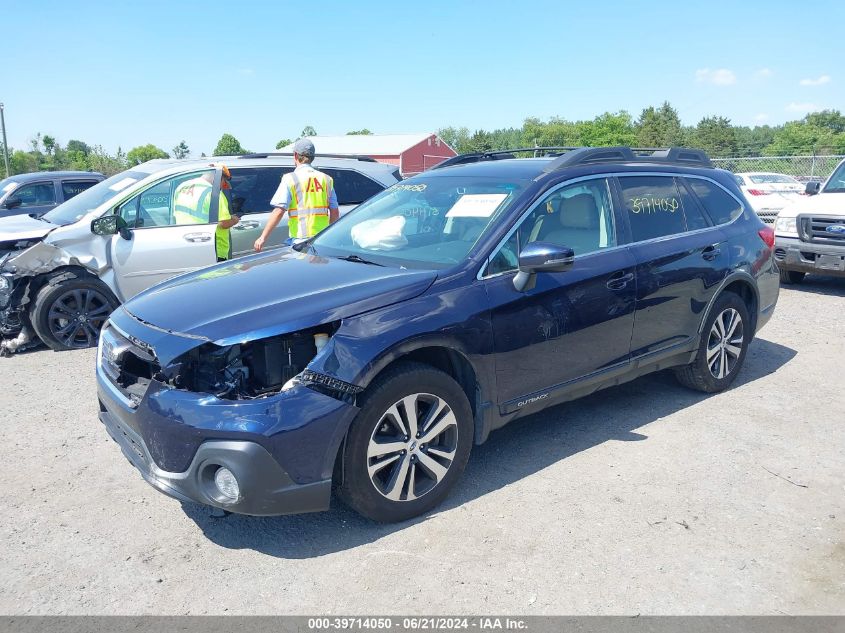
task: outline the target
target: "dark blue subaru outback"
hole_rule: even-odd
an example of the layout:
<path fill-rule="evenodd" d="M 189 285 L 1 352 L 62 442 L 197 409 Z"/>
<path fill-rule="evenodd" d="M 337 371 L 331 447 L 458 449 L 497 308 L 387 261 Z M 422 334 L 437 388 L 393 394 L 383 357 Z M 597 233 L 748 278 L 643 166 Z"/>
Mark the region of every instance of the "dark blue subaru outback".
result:
<path fill-rule="evenodd" d="M 723 391 L 737 376 L 753 336 L 771 318 L 780 287 L 772 252 L 774 232 L 759 220 L 728 172 L 716 170 L 703 152 L 678 148 L 649 152 L 620 148 L 555 148 L 542 157 L 515 158 L 516 151 L 458 156 L 446 165 L 394 185 L 296 249 L 260 254 L 174 278 L 136 297 L 114 312 L 101 336 L 97 368 L 101 419 L 126 456 L 152 486 L 173 497 L 245 514 L 269 515 L 327 510 L 333 489 L 358 512 L 378 521 L 397 521 L 423 513 L 444 499 L 464 471 L 472 446 L 511 420 L 663 368 L 673 368 L 683 385 L 706 392 Z"/>

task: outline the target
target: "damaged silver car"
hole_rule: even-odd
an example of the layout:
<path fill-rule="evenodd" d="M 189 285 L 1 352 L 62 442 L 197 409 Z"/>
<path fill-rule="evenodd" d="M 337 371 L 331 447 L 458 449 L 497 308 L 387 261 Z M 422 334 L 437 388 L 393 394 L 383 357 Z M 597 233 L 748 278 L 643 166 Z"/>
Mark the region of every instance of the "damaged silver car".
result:
<path fill-rule="evenodd" d="M 105 180 L 40 217 L 21 215 L 0 219 L 0 354 L 7 355 L 42 341 L 55 351 L 95 346 L 103 323 L 118 305 L 159 282 L 215 263 L 214 232 L 217 221 L 221 171 L 204 160 L 153 160 Z M 270 201 L 283 174 L 294 169 L 292 156 L 284 154 L 257 154 L 222 158 L 231 173 L 231 188 L 225 191 L 231 211 L 242 219 L 231 230 L 232 257 L 253 253 L 253 241 L 261 234 L 271 213 Z M 333 177 L 342 215 L 399 180 L 395 167 L 364 158 L 318 157 L 314 164 Z M 210 175 L 213 185 L 207 224 L 187 223 L 183 214 L 175 214 L 174 193 L 184 181 Z M 280 247 L 288 237 L 287 222 L 281 222 L 265 247 Z"/>

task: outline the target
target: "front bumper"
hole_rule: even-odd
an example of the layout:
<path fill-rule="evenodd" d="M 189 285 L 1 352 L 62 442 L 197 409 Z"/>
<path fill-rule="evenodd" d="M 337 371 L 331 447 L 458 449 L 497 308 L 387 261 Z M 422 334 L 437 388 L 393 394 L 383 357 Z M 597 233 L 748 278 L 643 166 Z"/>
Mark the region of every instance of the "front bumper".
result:
<path fill-rule="evenodd" d="M 320 511 L 329 508 L 334 461 L 349 425 L 359 408 L 302 386 L 271 397 L 247 401 L 224 401 L 210 395 L 181 391 L 153 381 L 144 396 L 136 403 L 128 400 L 111 381 L 98 362 L 97 373 L 100 419 L 129 461 L 154 488 L 174 498 L 212 506 L 236 513 L 255 515 L 278 515 Z M 240 497 L 232 503 L 220 495 L 212 480 L 218 467 L 227 467 L 239 481 Z"/>
<path fill-rule="evenodd" d="M 838 276 L 845 276 L 845 246 L 818 244 L 803 241 L 797 238 L 792 238 L 776 236 L 774 255 L 777 265 L 782 270 Z"/>

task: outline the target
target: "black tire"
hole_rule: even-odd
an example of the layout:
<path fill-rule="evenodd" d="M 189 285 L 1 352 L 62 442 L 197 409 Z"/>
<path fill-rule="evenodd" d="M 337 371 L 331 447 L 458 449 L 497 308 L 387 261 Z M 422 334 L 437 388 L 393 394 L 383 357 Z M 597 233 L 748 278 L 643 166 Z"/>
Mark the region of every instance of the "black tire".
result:
<path fill-rule="evenodd" d="M 360 411 L 350 428 L 342 460 L 342 482 L 338 490 L 340 498 L 363 516 L 379 522 L 398 522 L 420 515 L 442 502 L 463 472 L 473 443 L 473 419 L 469 401 L 460 386 L 448 374 L 426 365 L 408 362 L 399 364 L 378 378 L 365 394 Z M 403 439 L 400 427 L 412 429 L 404 405 L 400 406 L 405 398 L 410 398 L 421 420 L 420 427 L 427 426 L 430 434 L 439 427 L 445 429 L 430 438 L 430 444 L 414 441 L 425 438 L 423 427 L 415 438 L 410 433 Z M 393 450 L 371 457 L 369 449 L 391 444 L 397 446 L 401 443 L 405 451 Z M 442 403 L 447 406 L 434 418 L 426 417 Z M 390 500 L 388 494 L 399 497 Z"/>
<path fill-rule="evenodd" d="M 726 390 L 735 379 L 743 364 L 753 333 L 747 307 L 742 298 L 731 292 L 724 292 L 714 303 L 702 330 L 701 342 L 695 360 L 690 364 L 675 370 L 676 376 L 680 383 L 689 388 L 708 393 L 714 393 Z M 720 326 L 724 329 L 726 325 L 733 327 L 727 318 L 734 313 L 740 320 L 730 337 L 720 337 L 716 321 L 720 318 Z M 737 331 L 741 333 L 742 339 L 738 346 Z M 739 351 L 734 358 L 732 351 L 738 348 Z"/>
<path fill-rule="evenodd" d="M 119 304 L 109 288 L 95 277 L 81 276 L 71 273 L 60 280 L 52 280 L 43 286 L 38 292 L 33 303 L 30 316 L 33 327 L 38 336 L 47 346 L 56 351 L 62 351 L 96 346 L 100 330 L 110 314 Z"/>
<path fill-rule="evenodd" d="M 797 284 L 801 283 L 806 275 L 804 272 L 779 269 L 779 275 L 781 283 L 786 284 Z"/>

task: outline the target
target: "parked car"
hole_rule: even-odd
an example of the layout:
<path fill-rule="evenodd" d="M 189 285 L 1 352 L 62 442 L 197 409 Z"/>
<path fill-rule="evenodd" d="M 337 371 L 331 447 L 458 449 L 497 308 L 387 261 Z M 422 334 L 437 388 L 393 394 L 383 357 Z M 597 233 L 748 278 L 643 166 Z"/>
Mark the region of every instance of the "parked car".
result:
<path fill-rule="evenodd" d="M 778 213 L 784 207 L 797 201 L 805 192 L 805 186 L 795 178 L 784 174 L 759 172 L 735 173 L 736 180 L 742 191 L 754 210 L 761 219 L 768 224 L 773 224 Z"/>
<path fill-rule="evenodd" d="M 178 274 L 216 263 L 213 236 L 221 174 L 205 160 L 153 160 L 107 179 L 37 219 L 25 216 L 0 219 L 0 335 L 6 339 L 1 348 L 8 353 L 32 342 L 34 336 L 56 350 L 94 346 L 103 323 L 115 307 L 150 286 Z M 253 252 L 253 243 L 262 232 L 272 210 L 269 204 L 284 172 L 294 169 L 291 155 L 253 155 L 214 159 L 224 161 L 231 171 L 230 208 L 241 216 L 241 221 L 230 230 L 233 258 Z M 396 168 L 367 159 L 318 157 L 313 164 L 333 177 L 342 214 L 373 195 L 398 181 Z M 209 225 L 179 224 L 174 213 L 174 192 L 178 185 L 205 172 L 215 176 Z M 287 222 L 283 221 L 269 239 L 266 248 L 280 247 L 288 236 Z"/>
<path fill-rule="evenodd" d="M 105 179 L 105 175 L 95 172 L 73 171 L 60 171 L 58 172 L 39 172 L 16 175 L 0 181 L 0 219 L 15 215 L 41 216 L 61 204 L 95 185 Z"/>
<path fill-rule="evenodd" d="M 807 197 L 779 211 L 775 225 L 776 239 L 775 257 L 780 273 L 781 281 L 788 284 L 800 283 L 808 272 L 845 277 L 845 160 L 837 167 L 823 186 L 817 182 L 808 182 L 806 186 Z"/>
<path fill-rule="evenodd" d="M 462 474 L 472 447 L 512 420 L 660 369 L 674 368 L 681 384 L 709 393 L 725 390 L 739 374 L 750 341 L 773 314 L 780 284 L 772 256 L 774 232 L 755 215 L 729 172 L 715 169 L 703 151 L 674 149 L 636 157 L 629 148 L 580 148 L 557 157 L 493 160 L 497 153 L 458 157 L 467 164 L 431 169 L 376 196 L 306 243 L 181 276 L 143 292 L 112 314 L 102 334 L 97 363 L 100 418 L 131 463 L 153 487 L 173 497 L 245 514 L 268 515 L 325 510 L 333 488 L 358 512 L 377 521 L 399 521 L 423 513 L 441 502 Z"/>

